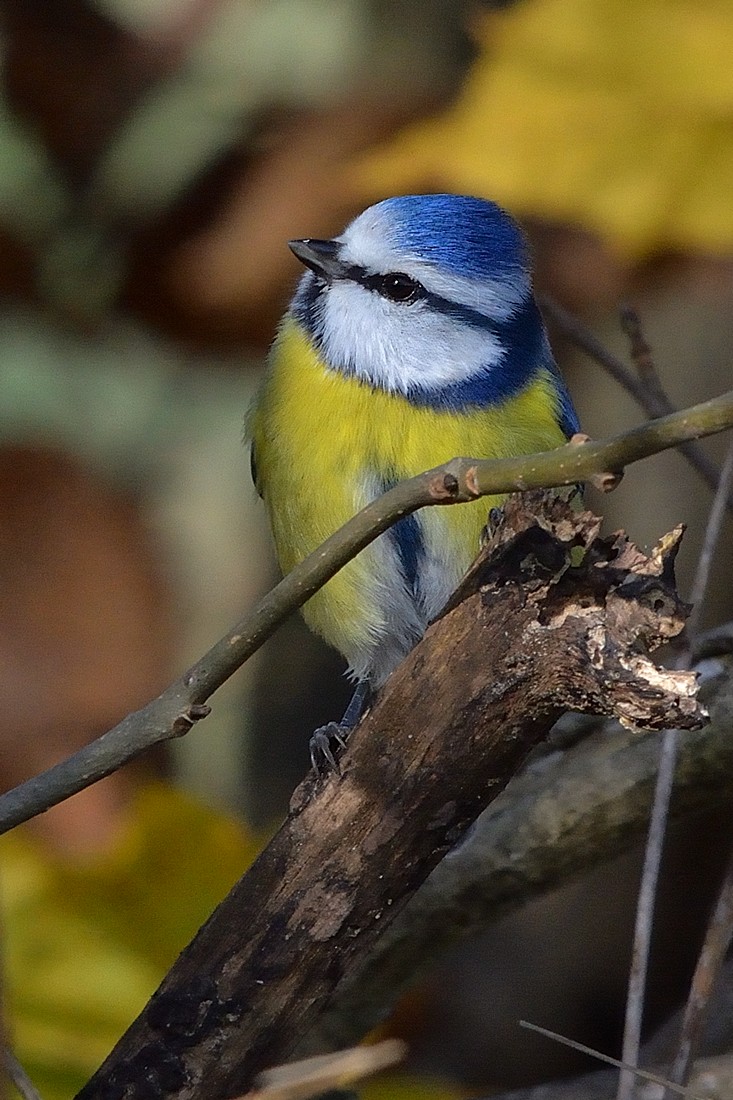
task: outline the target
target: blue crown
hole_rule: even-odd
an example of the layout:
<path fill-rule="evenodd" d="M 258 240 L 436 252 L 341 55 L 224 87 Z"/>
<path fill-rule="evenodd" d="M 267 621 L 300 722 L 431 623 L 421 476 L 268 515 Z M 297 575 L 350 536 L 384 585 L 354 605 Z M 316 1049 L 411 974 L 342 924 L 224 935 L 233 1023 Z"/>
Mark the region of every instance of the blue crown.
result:
<path fill-rule="evenodd" d="M 392 230 L 392 239 L 395 246 L 458 275 L 479 279 L 528 269 L 528 252 L 524 235 L 510 216 L 493 202 L 472 197 L 449 194 L 426 194 L 394 197 L 382 201 L 374 208 L 387 214 Z"/>

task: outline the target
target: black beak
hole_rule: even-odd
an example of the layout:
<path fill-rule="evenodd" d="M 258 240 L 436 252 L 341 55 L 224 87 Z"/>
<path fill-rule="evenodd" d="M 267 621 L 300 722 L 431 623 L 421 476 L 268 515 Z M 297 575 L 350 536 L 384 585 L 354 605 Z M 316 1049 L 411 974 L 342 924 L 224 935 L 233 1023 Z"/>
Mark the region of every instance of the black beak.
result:
<path fill-rule="evenodd" d="M 319 276 L 329 281 L 334 278 L 343 277 L 347 268 L 339 258 L 341 246 L 338 241 L 307 238 L 288 241 L 289 248 L 299 260 Z"/>

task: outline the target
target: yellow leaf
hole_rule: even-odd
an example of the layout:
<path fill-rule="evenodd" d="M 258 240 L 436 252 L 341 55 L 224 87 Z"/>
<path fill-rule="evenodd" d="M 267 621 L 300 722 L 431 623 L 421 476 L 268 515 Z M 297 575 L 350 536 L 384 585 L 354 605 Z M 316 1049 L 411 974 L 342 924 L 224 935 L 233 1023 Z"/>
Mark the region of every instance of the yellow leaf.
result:
<path fill-rule="evenodd" d="M 353 180 L 362 196 L 431 189 L 466 192 L 493 198 L 516 213 L 579 224 L 600 233 L 621 253 L 632 259 L 660 248 L 692 248 L 728 253 L 733 242 L 733 6 L 726 0 L 640 0 L 632 6 L 625 0 L 532 0 L 484 18 L 479 25 L 479 55 L 456 102 L 438 117 L 414 125 L 355 165 Z"/>

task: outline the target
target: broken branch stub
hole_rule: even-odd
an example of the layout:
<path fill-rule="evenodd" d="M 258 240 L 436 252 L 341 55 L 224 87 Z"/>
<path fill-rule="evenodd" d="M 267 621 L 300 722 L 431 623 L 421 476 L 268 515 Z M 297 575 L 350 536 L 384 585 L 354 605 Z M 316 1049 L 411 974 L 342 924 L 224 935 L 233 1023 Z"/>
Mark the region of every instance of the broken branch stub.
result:
<path fill-rule="evenodd" d="M 140 1100 L 151 1095 L 187 1100 L 226 1097 L 245 1091 L 263 1068 L 284 1061 L 317 1018 L 341 981 L 358 971 L 383 930 L 486 805 L 494 799 L 561 713 L 568 709 L 615 715 L 627 724 L 656 729 L 700 727 L 706 715 L 696 700 L 694 675 L 656 669 L 646 653 L 681 631 L 687 610 L 674 590 L 673 563 L 681 532 L 674 532 L 647 557 L 621 533 L 600 537 L 600 520 L 550 492 L 511 497 L 493 524 L 486 545 L 448 607 L 392 677 L 353 735 L 341 761 L 341 773 L 321 780 L 309 775 L 294 794 L 288 820 L 180 957 L 153 998 L 79 1096 L 85 1100 Z"/>

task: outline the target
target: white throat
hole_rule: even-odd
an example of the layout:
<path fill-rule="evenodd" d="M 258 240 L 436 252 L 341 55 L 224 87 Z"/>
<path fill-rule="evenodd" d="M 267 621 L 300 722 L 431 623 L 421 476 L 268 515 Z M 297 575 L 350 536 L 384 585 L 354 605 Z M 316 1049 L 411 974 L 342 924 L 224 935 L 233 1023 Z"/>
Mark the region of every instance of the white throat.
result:
<path fill-rule="evenodd" d="M 390 302 L 377 293 L 345 279 L 331 284 L 324 294 L 322 340 L 323 352 L 329 364 L 385 390 L 406 394 L 416 390 L 427 391 L 466 381 L 482 369 L 497 365 L 502 358 L 503 350 L 500 340 L 489 331 L 433 309 L 428 301 L 419 301 L 408 305 Z"/>

